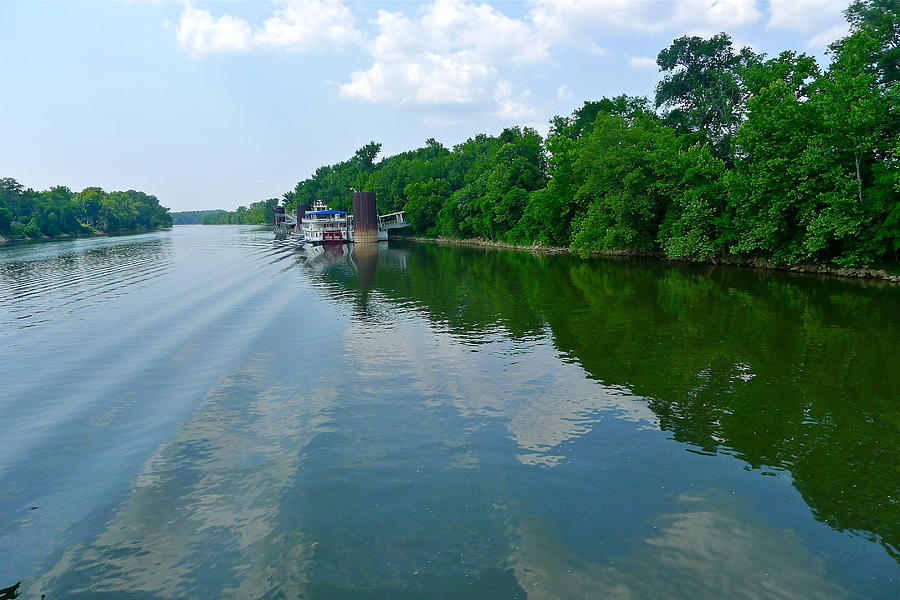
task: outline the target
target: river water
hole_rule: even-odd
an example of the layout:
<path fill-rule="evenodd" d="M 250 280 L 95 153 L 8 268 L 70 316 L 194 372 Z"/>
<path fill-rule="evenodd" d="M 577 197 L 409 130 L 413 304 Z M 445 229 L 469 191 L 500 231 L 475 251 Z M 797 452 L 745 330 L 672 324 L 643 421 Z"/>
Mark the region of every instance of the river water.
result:
<path fill-rule="evenodd" d="M 22 583 L 6 596 L 60 598 L 897 598 L 900 526 L 900 286 L 725 267 L 691 266 L 640 260 L 580 260 L 570 256 L 392 241 L 390 245 L 304 249 L 247 226 L 183 226 L 152 234 L 5 246 L 0 255 L 0 588 Z"/>

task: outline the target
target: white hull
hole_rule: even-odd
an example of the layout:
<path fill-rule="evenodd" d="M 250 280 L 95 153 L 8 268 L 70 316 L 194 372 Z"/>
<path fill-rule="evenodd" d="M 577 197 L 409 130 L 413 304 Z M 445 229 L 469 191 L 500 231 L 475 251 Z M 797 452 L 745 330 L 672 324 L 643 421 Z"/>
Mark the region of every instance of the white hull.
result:
<path fill-rule="evenodd" d="M 318 244 L 341 244 L 355 241 L 353 216 L 345 212 L 333 210 L 321 203 L 317 202 L 312 211 L 307 211 L 300 224 L 300 236 L 305 243 Z M 388 229 L 405 227 L 409 225 L 405 218 L 405 213 L 401 212 L 378 216 L 377 241 L 388 241 Z"/>

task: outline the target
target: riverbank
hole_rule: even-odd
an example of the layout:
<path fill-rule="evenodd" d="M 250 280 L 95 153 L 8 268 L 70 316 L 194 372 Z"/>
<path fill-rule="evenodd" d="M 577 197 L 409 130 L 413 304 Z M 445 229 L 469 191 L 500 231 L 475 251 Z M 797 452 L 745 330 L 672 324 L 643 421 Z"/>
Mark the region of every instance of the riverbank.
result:
<path fill-rule="evenodd" d="M 712 259 L 694 259 L 674 258 L 658 253 L 636 250 L 623 250 L 619 251 L 600 251 L 592 253 L 592 256 L 621 257 L 637 257 L 650 258 L 670 262 L 736 266 L 748 268 L 826 275 L 850 278 L 879 280 L 900 284 L 900 274 L 877 268 L 847 268 L 824 265 L 806 264 L 787 265 L 771 263 L 763 259 L 734 256 L 721 257 Z M 565 247 L 536 245 L 526 246 L 476 238 L 470 239 L 431 238 L 414 236 L 396 236 L 407 240 L 524 250 L 545 253 L 575 253 L 569 248 Z"/>
<path fill-rule="evenodd" d="M 132 235 L 170 229 L 167 227 L 153 229 L 142 229 L 112 232 L 96 231 L 84 234 L 61 234 L 52 236 L 44 235 L 38 238 L 31 238 L 22 236 L 14 237 L 8 237 L 0 236 L 0 245 L 33 241 L 42 241 L 72 239 L 108 236 Z"/>

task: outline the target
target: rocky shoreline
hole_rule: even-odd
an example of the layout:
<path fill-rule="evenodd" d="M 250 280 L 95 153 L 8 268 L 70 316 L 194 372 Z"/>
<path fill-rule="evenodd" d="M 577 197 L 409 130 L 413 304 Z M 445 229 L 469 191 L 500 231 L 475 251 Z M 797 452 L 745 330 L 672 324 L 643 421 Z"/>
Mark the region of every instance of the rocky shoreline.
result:
<path fill-rule="evenodd" d="M 593 252 L 593 256 L 646 257 L 671 262 L 736 266 L 749 268 L 826 275 L 850 278 L 878 280 L 900 284 L 900 274 L 893 274 L 883 269 L 863 268 L 845 268 L 811 264 L 782 265 L 771 263 L 763 259 L 732 256 L 709 259 L 676 259 L 658 253 L 635 250 Z M 524 250 L 543 253 L 573 253 L 570 248 L 553 246 L 531 245 L 533 246 L 517 245 L 477 238 L 468 239 L 429 238 L 413 236 L 398 236 L 398 238 L 408 240 Z"/>

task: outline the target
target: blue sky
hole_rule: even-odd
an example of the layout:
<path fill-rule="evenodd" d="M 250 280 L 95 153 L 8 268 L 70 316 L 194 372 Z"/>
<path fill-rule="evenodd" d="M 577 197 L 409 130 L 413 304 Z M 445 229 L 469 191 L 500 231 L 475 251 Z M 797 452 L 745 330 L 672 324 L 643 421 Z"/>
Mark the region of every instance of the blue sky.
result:
<path fill-rule="evenodd" d="M 96 184 L 107 189 L 139 189 L 153 194 L 174 210 L 229 208 L 282 194 L 318 166 L 345 159 L 369 140 L 383 142 L 385 155 L 412 149 L 431 136 L 449 146 L 479 132 L 496 133 L 508 125 L 531 125 L 544 132 L 550 116 L 569 113 L 585 100 L 623 93 L 651 96 L 659 75 L 652 59 L 677 36 L 729 32 L 737 43 L 771 54 L 790 48 L 823 57 L 824 47 L 847 31 L 841 14 L 849 0 L 531 0 L 518 2 L 293 0 L 280 2 L 0 2 L 0 176 L 10 176 L 38 190 L 62 183 L 76 190 Z"/>

